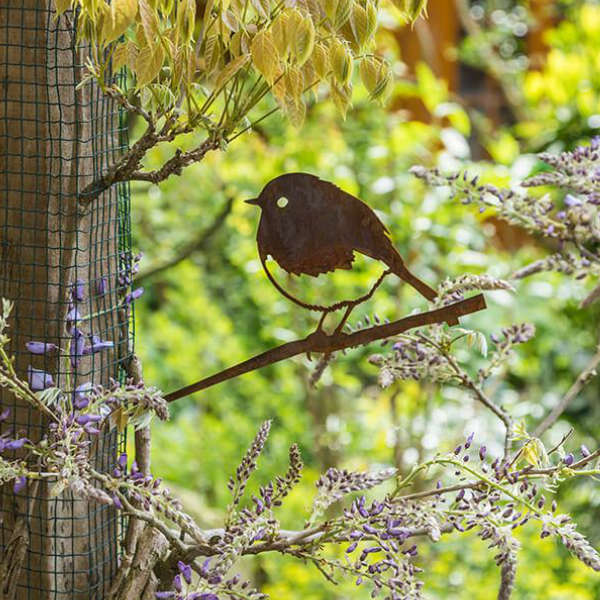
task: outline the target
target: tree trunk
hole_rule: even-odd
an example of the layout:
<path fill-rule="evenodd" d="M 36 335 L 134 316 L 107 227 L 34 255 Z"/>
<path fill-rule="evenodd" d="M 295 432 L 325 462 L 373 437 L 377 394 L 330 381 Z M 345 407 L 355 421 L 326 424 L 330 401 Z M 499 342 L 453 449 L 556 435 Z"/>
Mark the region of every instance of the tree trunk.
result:
<path fill-rule="evenodd" d="M 15 302 L 8 333 L 18 372 L 25 380 L 29 364 L 52 374 L 55 384 L 65 389 L 89 381 L 101 384 L 118 375 L 118 366 L 128 350 L 127 323 L 119 323 L 118 298 L 123 291 L 118 282 L 118 270 L 129 261 L 127 200 L 119 200 L 117 190 L 109 190 L 83 211 L 78 203 L 77 192 L 99 174 L 119 151 L 119 116 L 116 107 L 89 84 L 75 89 L 83 74 L 84 50 L 76 50 L 72 15 L 56 19 L 51 0 L 0 0 L 0 296 Z M 12 486 L 5 486 L 0 497 L 0 574 L 12 581 L 0 581 L 0 598 L 103 598 L 117 566 L 119 522 L 114 510 L 76 498 L 68 491 L 51 498 L 48 484 L 30 485 L 19 495 L 13 494 Z M 115 350 L 83 358 L 68 384 L 69 360 L 55 356 L 31 356 L 24 346 L 29 339 L 54 343 L 69 352 L 70 334 L 64 320 L 72 301 L 71 288 L 76 279 L 85 283 L 85 298 L 78 306 L 82 319 L 76 325 L 86 336 L 94 334 L 114 342 Z M 46 423 L 37 412 L 1 390 L 0 406 L 12 408 L 9 424 L 35 442 L 44 435 Z M 99 468 L 106 470 L 114 463 L 117 441 L 115 431 L 100 440 L 93 458 Z M 100 298 L 94 291 L 99 278 L 107 277 L 109 291 Z"/>

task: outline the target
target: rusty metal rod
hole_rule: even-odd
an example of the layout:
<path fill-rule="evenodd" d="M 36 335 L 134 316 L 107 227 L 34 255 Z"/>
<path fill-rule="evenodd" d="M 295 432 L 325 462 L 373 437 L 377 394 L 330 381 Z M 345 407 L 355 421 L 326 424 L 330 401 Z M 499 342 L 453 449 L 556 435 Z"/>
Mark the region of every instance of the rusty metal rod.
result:
<path fill-rule="evenodd" d="M 334 335 L 328 335 L 323 332 L 316 332 L 302 339 L 287 343 L 271 349 L 199 381 L 167 394 L 164 399 L 170 402 L 263 367 L 306 353 L 329 353 L 366 344 L 397 335 L 414 328 L 436 323 L 441 323 L 486 309 L 486 302 L 482 293 L 470 298 L 450 304 L 441 308 L 426 312 L 412 315 L 391 323 L 372 327 L 349 334 L 341 332 Z"/>

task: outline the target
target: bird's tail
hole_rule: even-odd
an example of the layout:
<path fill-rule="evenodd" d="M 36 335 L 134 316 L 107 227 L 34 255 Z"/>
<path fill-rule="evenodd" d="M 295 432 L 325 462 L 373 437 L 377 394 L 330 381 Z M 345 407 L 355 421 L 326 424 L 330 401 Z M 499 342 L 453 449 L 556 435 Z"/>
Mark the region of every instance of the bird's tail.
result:
<path fill-rule="evenodd" d="M 434 301 L 438 295 L 436 291 L 409 271 L 399 255 L 398 255 L 396 260 L 393 261 L 392 270 L 398 277 L 410 285 L 429 301 Z M 455 318 L 447 321 L 448 325 L 455 325 L 459 324 L 459 320 Z"/>

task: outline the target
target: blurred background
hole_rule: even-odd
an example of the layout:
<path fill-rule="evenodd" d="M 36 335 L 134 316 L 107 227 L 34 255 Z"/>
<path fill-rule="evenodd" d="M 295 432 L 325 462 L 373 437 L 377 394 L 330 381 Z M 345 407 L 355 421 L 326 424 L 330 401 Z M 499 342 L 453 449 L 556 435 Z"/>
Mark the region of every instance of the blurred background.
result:
<path fill-rule="evenodd" d="M 447 170 L 464 168 L 500 185 L 515 185 L 536 168 L 536 152 L 565 150 L 600 133 L 600 3 L 589 1 L 429 0 L 429 20 L 419 19 L 413 27 L 402 25 L 395 13 L 386 14 L 378 38 L 379 51 L 393 64 L 397 82 L 385 107 L 371 103 L 357 80 L 353 107 L 344 122 L 329 101 L 314 100 L 303 129 L 297 131 L 276 114 L 231 144 L 226 153 L 215 153 L 159 187 L 138 184 L 133 191 L 134 246 L 145 253 L 138 281 L 147 291 L 136 307 L 137 347 L 143 361 L 146 381 L 169 392 L 268 348 L 310 333 L 317 318 L 279 297 L 260 269 L 254 240 L 259 214 L 241 200 L 255 196 L 269 179 L 287 171 L 309 171 L 362 198 L 378 211 L 412 270 L 432 285 L 467 272 L 508 278 L 517 268 L 548 253 L 543 241 L 427 188 L 407 172 L 412 165 L 422 164 Z M 175 403 L 170 423 L 154 426 L 153 468 L 183 500 L 185 506 L 205 527 L 218 526 L 228 502 L 227 480 L 263 419 L 274 419 L 270 440 L 255 483 L 286 470 L 288 445 L 298 441 L 306 464 L 303 481 L 280 513 L 284 526 L 298 527 L 312 500 L 315 478 L 327 467 L 366 469 L 395 464 L 404 474 L 414 463 L 440 451 L 448 451 L 474 430 L 478 441 L 497 449 L 498 429 L 465 392 L 410 382 L 398 383 L 383 391 L 377 386 L 377 370 L 366 361 L 379 347 L 353 351 L 337 358 L 314 390 L 307 382 L 315 363 L 302 357 L 244 376 Z M 480 329 L 488 336 L 513 323 L 532 322 L 537 327 L 537 337 L 520 347 L 507 376 L 497 378 L 494 396 L 530 427 L 556 403 L 596 349 L 598 326 L 597 309 L 577 307 L 593 285 L 556 274 L 540 274 L 517 283 L 517 293 L 489 292 L 489 310 L 464 320 L 466 326 Z M 482 541 L 462 534 L 421 549 L 427 598 L 478 600 L 495 598 L 499 573 Z M 539 540 L 535 528 L 524 527 L 515 599 L 600 599 L 599 578 L 553 541 Z M 247 572 L 272 598 L 312 600 L 370 597 L 368 589 L 330 585 L 314 567 L 271 554 L 246 561 Z M 558 441 L 571 424 L 576 429 L 573 444 L 593 445 L 599 435 L 598 382 L 592 382 L 548 435 L 548 442 Z M 560 488 L 561 512 L 571 512 L 597 548 L 600 543 L 600 492 L 590 483 L 572 481 Z M 364 321 L 365 316 L 397 319 L 424 304 L 412 290 L 392 277 L 352 321 Z M 310 293 L 344 298 L 372 278 L 374 271 L 366 262 L 357 274 L 342 273 L 329 283 L 315 283 Z M 149 158 L 158 164 L 162 148 Z M 468 365 L 477 370 L 476 357 Z"/>

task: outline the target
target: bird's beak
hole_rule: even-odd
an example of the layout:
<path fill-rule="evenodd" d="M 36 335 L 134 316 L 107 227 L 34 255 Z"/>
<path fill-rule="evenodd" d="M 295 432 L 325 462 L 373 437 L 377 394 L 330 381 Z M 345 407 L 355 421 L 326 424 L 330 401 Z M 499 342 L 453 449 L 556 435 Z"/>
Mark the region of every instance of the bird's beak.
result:
<path fill-rule="evenodd" d="M 260 206 L 260 202 L 259 198 L 251 198 L 253 199 L 249 199 L 245 200 L 246 203 L 257 206 Z"/>

